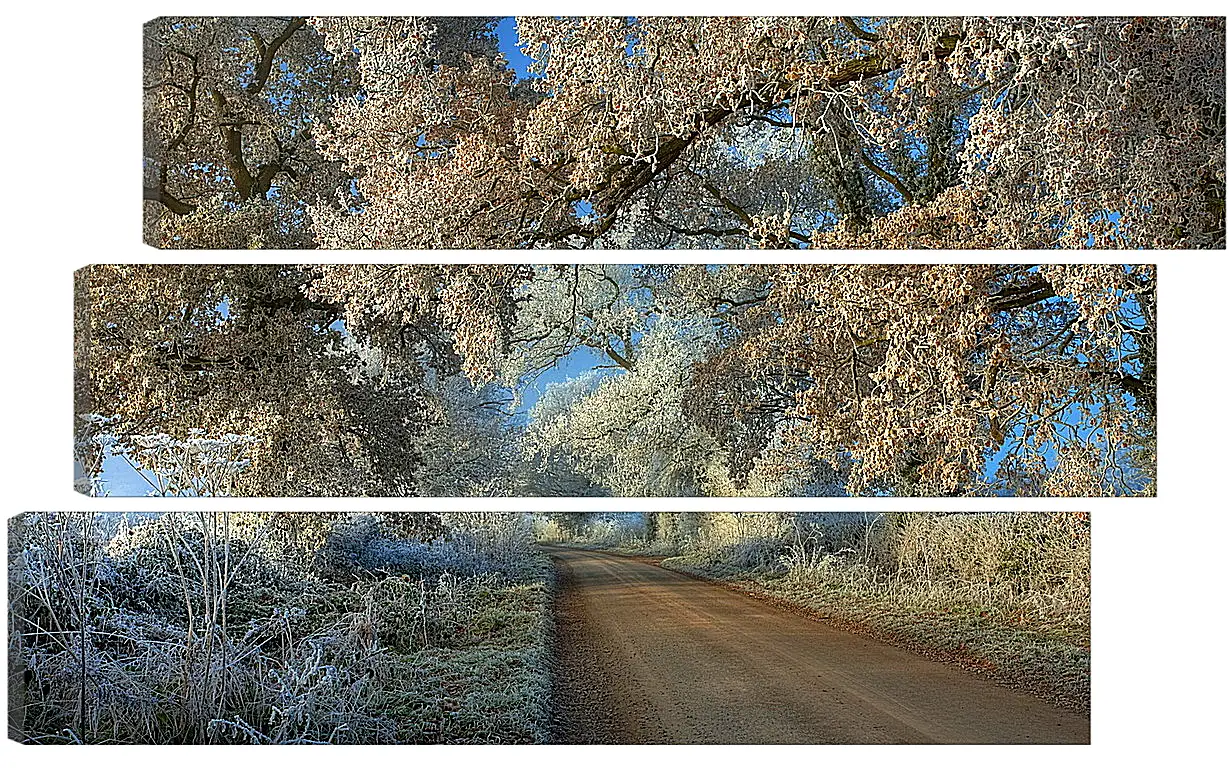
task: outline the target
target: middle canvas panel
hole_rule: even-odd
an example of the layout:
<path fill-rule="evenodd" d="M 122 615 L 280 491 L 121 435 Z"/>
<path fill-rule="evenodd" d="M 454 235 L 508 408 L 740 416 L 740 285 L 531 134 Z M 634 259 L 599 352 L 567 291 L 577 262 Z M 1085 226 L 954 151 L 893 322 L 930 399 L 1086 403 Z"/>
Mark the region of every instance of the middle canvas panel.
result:
<path fill-rule="evenodd" d="M 93 265 L 76 273 L 75 477 L 78 491 L 96 495 L 395 496 L 734 496 L 949 495 L 1094 496 L 1155 494 L 1156 270 L 1152 265 L 610 264 L 225 265 Z"/>

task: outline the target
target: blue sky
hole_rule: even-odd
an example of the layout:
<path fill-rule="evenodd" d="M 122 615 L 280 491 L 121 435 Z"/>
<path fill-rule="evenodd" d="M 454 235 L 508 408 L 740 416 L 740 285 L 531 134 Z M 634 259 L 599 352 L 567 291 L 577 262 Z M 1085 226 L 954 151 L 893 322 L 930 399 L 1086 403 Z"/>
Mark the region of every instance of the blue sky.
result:
<path fill-rule="evenodd" d="M 508 61 L 509 66 L 517 75 L 520 80 L 528 77 L 528 66 L 532 63 L 531 59 L 523 54 L 517 46 L 518 40 L 516 29 L 516 23 L 514 17 L 503 17 L 496 26 L 495 31 L 498 41 L 498 48 Z"/>
<path fill-rule="evenodd" d="M 146 496 L 151 492 L 152 488 L 122 457 L 110 456 L 104 460 L 102 476 L 104 494 L 114 496 Z"/>

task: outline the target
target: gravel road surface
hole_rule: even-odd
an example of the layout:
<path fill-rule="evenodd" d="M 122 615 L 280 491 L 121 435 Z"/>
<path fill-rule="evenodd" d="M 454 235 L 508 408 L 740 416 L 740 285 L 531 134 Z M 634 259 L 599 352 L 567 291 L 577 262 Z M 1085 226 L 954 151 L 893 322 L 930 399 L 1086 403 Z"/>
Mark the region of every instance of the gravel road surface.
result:
<path fill-rule="evenodd" d="M 1089 717 L 1063 710 L 1024 693 L 1001 687 L 957 668 L 866 637 L 843 631 L 720 586 L 663 568 L 648 560 L 588 551 L 548 548 L 560 575 L 553 741 L 572 743 L 1089 743 Z"/>

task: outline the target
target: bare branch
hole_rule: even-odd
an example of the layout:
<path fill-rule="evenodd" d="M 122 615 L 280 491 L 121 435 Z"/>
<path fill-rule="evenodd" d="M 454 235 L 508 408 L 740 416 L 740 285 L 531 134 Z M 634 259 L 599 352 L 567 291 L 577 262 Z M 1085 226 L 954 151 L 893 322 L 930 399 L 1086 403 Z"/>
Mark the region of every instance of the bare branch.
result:
<path fill-rule="evenodd" d="M 265 86 L 270 76 L 274 59 L 278 51 L 290 38 L 293 34 L 306 25 L 306 17 L 293 17 L 282 32 L 267 45 L 257 32 L 251 30 L 249 34 L 256 45 L 259 58 L 257 64 L 253 81 L 246 86 L 246 90 L 253 93 L 259 93 Z"/>

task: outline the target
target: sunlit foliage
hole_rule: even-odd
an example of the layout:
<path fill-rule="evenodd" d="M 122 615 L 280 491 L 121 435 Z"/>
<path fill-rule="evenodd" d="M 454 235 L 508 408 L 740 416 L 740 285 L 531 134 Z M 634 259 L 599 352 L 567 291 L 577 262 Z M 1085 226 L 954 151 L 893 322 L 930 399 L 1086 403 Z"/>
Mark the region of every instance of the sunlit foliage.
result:
<path fill-rule="evenodd" d="M 651 495 L 914 494 L 1112 495 L 1154 493 L 1156 394 L 1156 274 L 1150 265 L 461 265 L 155 266 L 101 265 L 78 273 L 78 452 L 82 490 L 97 492 L 96 476 L 107 455 L 123 455 L 153 471 L 153 461 L 180 460 L 177 446 L 213 446 L 228 435 L 247 435 L 239 453 L 222 457 L 238 473 L 176 481 L 175 487 L 199 492 L 268 495 Z M 586 364 L 566 377 L 553 372 L 580 359 Z"/>
<path fill-rule="evenodd" d="M 1224 18 L 998 17 L 524 17 L 516 20 L 520 49 L 533 60 L 529 77 L 518 80 L 499 51 L 492 17 L 159 18 L 145 32 L 145 215 L 149 242 L 168 247 L 483 248 L 579 247 L 1224 248 L 1225 72 Z"/>

